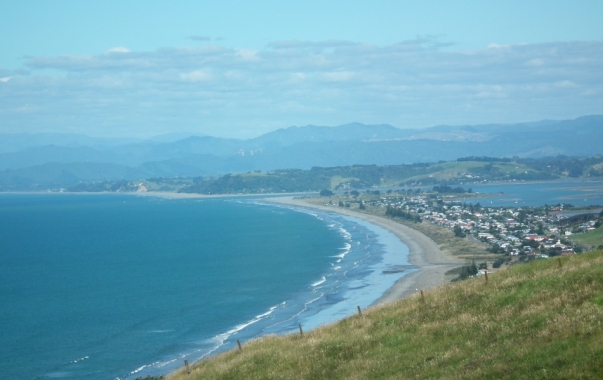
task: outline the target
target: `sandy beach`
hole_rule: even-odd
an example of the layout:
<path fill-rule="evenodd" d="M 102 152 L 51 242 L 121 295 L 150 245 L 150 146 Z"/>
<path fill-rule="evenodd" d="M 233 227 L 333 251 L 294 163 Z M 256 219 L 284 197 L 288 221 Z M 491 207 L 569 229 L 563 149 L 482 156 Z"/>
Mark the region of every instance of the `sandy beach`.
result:
<path fill-rule="evenodd" d="M 264 199 L 270 202 L 328 211 L 359 218 L 383 228 L 389 231 L 399 238 L 409 249 L 409 262 L 418 267 L 417 271 L 403 277 L 380 298 L 374 304 L 380 304 L 394 301 L 408 296 L 415 293 L 419 290 L 427 290 L 446 283 L 445 274 L 448 270 L 461 266 L 463 262 L 442 252 L 434 241 L 418 231 L 386 218 L 352 211 L 336 206 L 323 206 L 306 203 L 302 200 L 291 197 L 271 198 Z"/>

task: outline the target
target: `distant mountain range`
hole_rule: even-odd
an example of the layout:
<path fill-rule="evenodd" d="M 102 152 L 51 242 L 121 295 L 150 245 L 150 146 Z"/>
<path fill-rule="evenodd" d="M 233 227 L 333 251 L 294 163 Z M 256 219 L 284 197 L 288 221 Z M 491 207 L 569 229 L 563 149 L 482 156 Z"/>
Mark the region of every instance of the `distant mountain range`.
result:
<path fill-rule="evenodd" d="M 457 126 L 438 126 L 421 130 L 396 128 L 389 125 L 368 125 L 353 123 L 334 127 L 312 126 L 283 128 L 252 139 L 245 140 L 175 134 L 158 136 L 149 140 L 98 138 L 75 134 L 0 134 L 0 191 L 26 189 L 41 189 L 71 186 L 83 182 L 127 180 L 157 177 L 217 176 L 227 173 L 267 170 L 373 164 L 380 165 L 391 165 L 448 160 L 469 156 L 511 157 L 582 156 L 603 154 L 603 115 L 590 115 L 571 120 L 557 121 L 548 120 L 530 123 Z"/>

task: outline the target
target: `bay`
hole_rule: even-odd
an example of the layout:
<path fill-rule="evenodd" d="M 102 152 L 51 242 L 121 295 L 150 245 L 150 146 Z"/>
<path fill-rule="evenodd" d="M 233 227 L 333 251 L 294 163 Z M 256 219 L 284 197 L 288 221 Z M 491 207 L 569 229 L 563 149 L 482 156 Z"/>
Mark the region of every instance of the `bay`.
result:
<path fill-rule="evenodd" d="M 367 307 L 404 274 L 382 275 L 384 269 L 405 263 L 403 245 L 386 231 L 357 219 L 337 215 L 276 207 L 251 201 L 223 200 L 180 200 L 119 195 L 1 194 L 0 202 L 0 372 L 8 378 L 44 379 L 49 378 L 129 379 L 140 376 L 165 374 L 181 366 L 184 360 L 194 361 L 212 353 L 233 347 L 237 339 L 244 341 L 266 333 L 286 333 L 294 331 L 299 322 L 310 328 L 342 318 L 353 312 L 356 306 Z"/>

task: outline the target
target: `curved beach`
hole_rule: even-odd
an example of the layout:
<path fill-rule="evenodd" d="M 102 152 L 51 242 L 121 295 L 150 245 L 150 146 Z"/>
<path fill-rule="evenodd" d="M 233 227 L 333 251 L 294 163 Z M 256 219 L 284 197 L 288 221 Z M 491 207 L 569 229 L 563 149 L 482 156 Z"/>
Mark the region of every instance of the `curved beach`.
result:
<path fill-rule="evenodd" d="M 409 249 L 409 262 L 417 267 L 417 271 L 403 277 L 374 303 L 377 304 L 391 302 L 408 296 L 420 290 L 427 290 L 446 283 L 445 273 L 449 270 L 463 265 L 461 261 L 441 251 L 438 245 L 431 239 L 418 231 L 386 218 L 357 212 L 336 206 L 325 206 L 310 204 L 302 200 L 290 197 L 264 199 L 270 202 L 337 213 L 361 219 L 385 229 L 392 233 L 404 243 Z"/>

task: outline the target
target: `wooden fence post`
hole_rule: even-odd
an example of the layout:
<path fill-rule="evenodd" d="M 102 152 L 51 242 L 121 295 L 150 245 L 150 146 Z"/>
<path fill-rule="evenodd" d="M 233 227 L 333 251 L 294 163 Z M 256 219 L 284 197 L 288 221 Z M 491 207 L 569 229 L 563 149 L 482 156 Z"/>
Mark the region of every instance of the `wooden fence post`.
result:
<path fill-rule="evenodd" d="M 188 374 L 190 374 L 190 370 L 188 360 L 186 360 L 184 361 L 187 373 Z"/>
<path fill-rule="evenodd" d="M 424 294 L 423 290 L 420 290 L 421 297 L 421 301 L 423 302 L 425 301 Z"/>
<path fill-rule="evenodd" d="M 362 312 L 360 306 L 357 306 L 358 313 L 361 318 L 362 316 Z"/>
<path fill-rule="evenodd" d="M 303 337 L 303 333 L 302 326 L 301 324 L 298 324 L 300 333 L 301 334 L 299 335 Z"/>
<path fill-rule="evenodd" d="M 242 351 L 242 347 L 240 342 L 237 338 L 237 344 L 240 351 Z"/>

